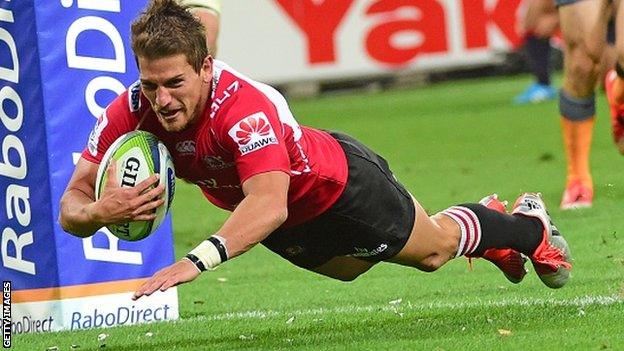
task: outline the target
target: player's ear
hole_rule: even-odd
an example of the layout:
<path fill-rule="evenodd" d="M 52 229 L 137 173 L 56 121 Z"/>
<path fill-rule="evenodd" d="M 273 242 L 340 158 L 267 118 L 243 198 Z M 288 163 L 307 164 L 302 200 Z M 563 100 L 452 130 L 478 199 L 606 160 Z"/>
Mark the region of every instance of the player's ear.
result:
<path fill-rule="evenodd" d="M 204 60 L 202 66 L 203 75 L 203 79 L 204 83 L 209 83 L 212 81 L 213 71 L 213 59 L 211 55 L 208 55 Z"/>

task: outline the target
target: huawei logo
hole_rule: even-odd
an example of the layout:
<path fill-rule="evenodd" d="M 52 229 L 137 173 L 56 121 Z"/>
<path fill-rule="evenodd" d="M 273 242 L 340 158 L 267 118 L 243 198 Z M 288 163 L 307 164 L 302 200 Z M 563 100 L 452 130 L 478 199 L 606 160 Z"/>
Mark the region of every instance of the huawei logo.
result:
<path fill-rule="evenodd" d="M 272 130 L 270 125 L 265 119 L 260 117 L 256 115 L 252 115 L 239 122 L 239 130 L 235 133 L 237 140 L 238 144 L 244 145 L 250 142 L 254 137 L 258 137 L 267 136 Z"/>
<path fill-rule="evenodd" d="M 239 145 L 239 149 L 242 155 L 252 152 L 272 144 L 278 144 L 278 141 L 266 115 L 262 112 L 259 112 L 244 118 L 231 128 L 228 133 L 231 138 Z"/>

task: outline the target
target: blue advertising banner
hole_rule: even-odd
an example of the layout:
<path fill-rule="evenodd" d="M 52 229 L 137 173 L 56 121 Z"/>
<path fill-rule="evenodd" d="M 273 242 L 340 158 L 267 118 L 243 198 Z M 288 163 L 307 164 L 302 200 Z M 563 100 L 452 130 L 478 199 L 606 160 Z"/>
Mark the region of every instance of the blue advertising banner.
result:
<path fill-rule="evenodd" d="M 109 103 L 139 77 L 129 43 L 129 28 L 131 22 L 147 1 L 93 0 L 23 0 L 0 2 L 0 201 L 8 206 L 0 206 L 2 228 L 0 277 L 12 283 L 14 308 L 12 329 L 15 333 L 84 328 L 144 322 L 149 320 L 133 320 L 123 313 L 136 309 L 153 309 L 156 320 L 177 319 L 177 292 L 173 290 L 137 304 L 128 298 L 143 279 L 174 261 L 171 222 L 168 217 L 157 232 L 139 242 L 121 242 L 104 228 L 90 238 L 80 239 L 65 233 L 57 222 L 60 199 L 97 118 Z M 100 313 L 107 322 L 101 325 L 88 323 Z"/>
<path fill-rule="evenodd" d="M 2 226 L 0 277 L 4 280 L 11 280 L 13 290 L 58 285 L 58 276 L 55 269 L 48 269 L 56 266 L 55 239 L 53 233 L 53 214 L 51 208 L 47 155 L 46 131 L 42 93 L 36 32 L 32 3 L 22 1 L 0 2 L 0 107 L 0 138 L 1 142 L 0 177 L 0 202 L 8 205 L 1 207 L 0 215 Z"/>
<path fill-rule="evenodd" d="M 50 1 L 40 0 L 35 2 L 41 62 L 41 75 L 49 156 L 52 211 L 57 215 L 59 201 L 72 172 L 77 155 L 85 148 L 89 134 L 107 104 L 137 79 L 138 73 L 133 55 L 129 45 L 130 22 L 145 5 L 145 1 L 93 0 L 69 1 Z M 171 225 L 168 221 L 161 226 L 160 230 L 144 240 L 133 243 L 120 241 L 103 230 L 93 237 L 84 240 L 67 235 L 56 223 L 54 227 L 58 253 L 59 280 L 63 286 L 149 276 L 173 259 Z M 83 261 L 88 262 L 88 268 L 75 263 Z M 94 275 L 90 272 L 108 272 L 104 275 Z"/>

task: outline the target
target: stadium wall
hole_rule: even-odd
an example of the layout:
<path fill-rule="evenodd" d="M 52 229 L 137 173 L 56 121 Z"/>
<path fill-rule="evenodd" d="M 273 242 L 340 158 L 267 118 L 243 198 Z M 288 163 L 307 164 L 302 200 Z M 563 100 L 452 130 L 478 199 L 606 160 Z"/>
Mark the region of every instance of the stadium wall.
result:
<path fill-rule="evenodd" d="M 226 0 L 222 7 L 222 28 L 219 43 L 219 57 L 233 66 L 259 80 L 278 85 L 299 82 L 318 82 L 344 80 L 410 72 L 454 69 L 501 62 L 501 52 L 507 52 L 520 42 L 515 26 L 521 0 L 335 0 L 329 1 L 303 0 Z"/>

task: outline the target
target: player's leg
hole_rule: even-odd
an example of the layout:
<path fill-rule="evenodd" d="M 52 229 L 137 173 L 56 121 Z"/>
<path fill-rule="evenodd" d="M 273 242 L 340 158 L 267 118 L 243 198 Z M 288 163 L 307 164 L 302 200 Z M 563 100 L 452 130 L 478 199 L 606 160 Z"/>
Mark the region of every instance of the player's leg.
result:
<path fill-rule="evenodd" d="M 599 65 L 605 45 L 606 29 L 609 13 L 608 1 L 600 0 L 584 0 L 580 1 L 564 1 L 559 8 L 560 21 L 564 40 L 564 69 L 563 86 L 560 92 L 560 99 L 559 103 L 563 138 L 567 162 L 567 175 L 566 186 L 560 206 L 565 209 L 591 206 L 593 199 L 593 186 L 589 164 L 589 158 L 595 113 L 595 100 L 594 91 L 598 75 Z"/>
<path fill-rule="evenodd" d="M 516 284 L 521 282 L 528 272 L 525 266 L 527 259 L 525 255 L 511 248 L 499 249 L 486 249 L 481 255 L 467 255 L 468 259 L 477 258 L 481 257 L 491 262 L 498 267 L 509 281 Z M 498 199 L 498 195 L 494 194 L 485 197 L 479 201 L 479 204 L 486 206 L 488 208 L 499 212 L 505 214 L 507 213 L 507 202 L 502 202 Z"/>
<path fill-rule="evenodd" d="M 434 271 L 453 258 L 461 256 L 482 257 L 487 252 L 493 250 L 511 250 L 529 257 L 542 281 L 551 288 L 559 288 L 567 282 L 571 266 L 568 245 L 551 223 L 543 202 L 539 196 L 532 194 L 525 194 L 517 200 L 511 215 L 480 204 L 464 204 L 455 206 L 429 217 L 416 201 L 416 220 L 408 241 L 399 253 L 387 261 L 415 267 L 427 271 Z M 523 269 L 523 262 L 519 262 L 512 270 Z M 503 269 L 503 273 L 509 273 Z"/>
<path fill-rule="evenodd" d="M 414 267 L 424 271 L 431 272 L 436 270 L 456 255 L 461 237 L 460 227 L 449 217 L 438 214 L 430 217 L 416 200 L 414 200 L 415 212 L 416 213 L 414 226 L 405 245 L 398 254 L 386 261 Z"/>
<path fill-rule="evenodd" d="M 554 32 L 558 27 L 558 14 L 556 9 L 552 0 L 528 0 L 526 3 L 526 11 L 521 19 L 521 25 L 524 38 L 524 48 L 527 55 L 530 68 L 535 80 L 526 90 L 514 98 L 514 103 L 518 104 L 522 104 L 554 99 L 557 95 L 555 90 L 551 85 L 549 65 L 551 49 L 550 39 Z"/>
<path fill-rule="evenodd" d="M 436 215 L 434 221 L 429 220 L 428 216 L 416 200 L 413 200 L 415 205 L 415 222 L 419 224 L 414 226 L 407 242 L 399 254 L 386 261 L 415 267 L 423 271 L 432 272 L 451 259 L 456 256 L 461 236 L 457 223 L 447 217 L 440 214 Z M 364 260 L 349 256 L 339 256 L 331 259 L 320 266 L 308 269 L 317 273 L 336 279 L 347 281 L 353 280 L 373 267 L 377 262 Z M 526 259 L 517 251 L 509 248 L 497 249 L 490 248 L 481 254 L 466 254 L 471 257 L 482 257 L 489 260 L 502 270 L 506 277 L 514 283 L 519 283 L 526 273 L 524 266 Z M 506 213 L 504 205 L 494 196 L 487 196 L 480 203 L 484 206 L 500 213 Z M 354 246 L 367 246 L 361 243 L 353 243 Z M 388 246 L 392 244 L 385 242 Z"/>
<path fill-rule="evenodd" d="M 336 279 L 343 281 L 351 281 L 367 271 L 374 266 L 377 262 L 371 262 L 348 256 L 339 256 L 331 259 L 320 266 L 314 268 L 310 268 L 311 271 Z"/>
<path fill-rule="evenodd" d="M 616 65 L 615 69 L 607 73 L 605 77 L 605 84 L 606 94 L 609 102 L 611 115 L 612 133 L 613 139 L 619 152 L 624 155 L 624 35 L 616 35 L 615 41 L 616 51 Z M 624 29 L 624 1 L 619 1 L 616 11 L 616 18 L 615 23 L 616 29 L 616 33 L 621 33 Z"/>

